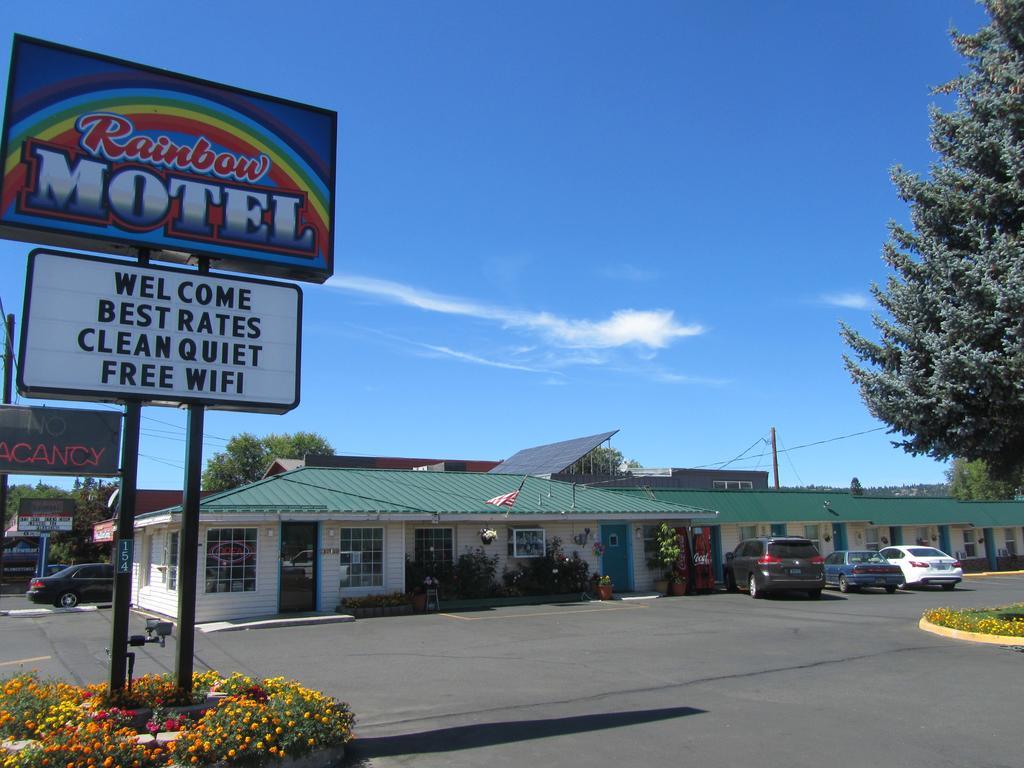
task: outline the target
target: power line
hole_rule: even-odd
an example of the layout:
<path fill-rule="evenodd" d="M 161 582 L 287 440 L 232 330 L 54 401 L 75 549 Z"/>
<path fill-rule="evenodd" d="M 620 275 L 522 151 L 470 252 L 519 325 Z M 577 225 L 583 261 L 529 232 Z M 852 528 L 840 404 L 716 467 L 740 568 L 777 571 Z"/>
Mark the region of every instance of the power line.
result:
<path fill-rule="evenodd" d="M 800 485 L 804 485 L 803 481 L 796 468 L 788 451 L 783 447 L 782 453 L 783 452 L 787 460 Z M 778 439 L 781 444 L 781 438 L 778 438 Z"/>
<path fill-rule="evenodd" d="M 795 446 L 792 448 L 779 450 L 778 453 L 787 453 L 805 448 L 821 445 L 888 429 L 885 427 L 877 427 L 870 429 L 861 431 L 817 441 Z M 707 468 L 721 468 L 736 461 L 739 457 L 725 462 L 716 462 L 703 465 L 698 465 L 693 467 L 694 469 Z M 763 453 L 756 456 L 748 457 L 748 460 L 759 459 L 767 454 Z"/>
<path fill-rule="evenodd" d="M 721 468 L 723 468 L 729 465 L 742 458 L 742 457 L 759 443 L 764 443 L 766 442 L 765 438 L 760 438 L 754 442 L 754 443 L 733 459 L 723 464 Z"/>

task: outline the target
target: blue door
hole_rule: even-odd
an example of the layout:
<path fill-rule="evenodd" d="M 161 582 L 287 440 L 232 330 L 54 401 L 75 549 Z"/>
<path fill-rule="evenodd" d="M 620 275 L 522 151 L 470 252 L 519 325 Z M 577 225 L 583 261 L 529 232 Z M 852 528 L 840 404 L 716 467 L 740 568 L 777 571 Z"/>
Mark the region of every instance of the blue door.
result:
<path fill-rule="evenodd" d="M 601 541 L 605 548 L 602 558 L 601 565 L 602 575 L 610 576 L 616 591 L 630 591 L 632 587 L 629 565 L 629 545 L 628 526 L 624 524 L 601 524 L 600 529 Z"/>

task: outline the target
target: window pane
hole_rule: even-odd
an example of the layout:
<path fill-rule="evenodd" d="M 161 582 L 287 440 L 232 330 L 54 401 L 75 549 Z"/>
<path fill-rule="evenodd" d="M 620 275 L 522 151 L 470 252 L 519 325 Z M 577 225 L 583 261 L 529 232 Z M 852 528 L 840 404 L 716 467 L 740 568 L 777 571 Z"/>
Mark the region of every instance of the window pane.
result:
<path fill-rule="evenodd" d="M 433 528 L 416 529 L 414 535 L 414 552 L 415 560 L 420 563 L 435 563 L 450 564 L 454 563 L 453 550 L 453 530 L 449 528 Z"/>
<path fill-rule="evenodd" d="M 257 528 L 208 529 L 206 541 L 206 564 L 205 589 L 207 593 L 223 592 L 256 591 L 257 537 Z"/>
<path fill-rule="evenodd" d="M 341 567 L 340 584 L 341 588 L 383 586 L 383 528 L 342 528 L 339 532 L 339 545 L 341 552 L 339 558 Z"/>

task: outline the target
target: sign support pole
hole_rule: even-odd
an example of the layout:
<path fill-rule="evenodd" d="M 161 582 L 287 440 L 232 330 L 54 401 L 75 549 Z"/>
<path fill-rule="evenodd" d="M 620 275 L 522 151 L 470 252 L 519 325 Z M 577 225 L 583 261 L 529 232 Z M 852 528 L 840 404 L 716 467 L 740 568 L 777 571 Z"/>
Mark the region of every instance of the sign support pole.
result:
<path fill-rule="evenodd" d="M 205 405 L 193 404 L 188 406 L 187 438 L 185 461 L 185 483 L 182 508 L 178 571 L 178 639 L 176 649 L 175 674 L 178 688 L 187 692 L 192 692 L 195 622 L 199 537 L 200 498 Z M 209 274 L 209 262 L 202 258 L 199 263 L 199 273 Z"/>
<path fill-rule="evenodd" d="M 15 320 L 13 313 L 6 316 L 5 333 L 5 344 L 3 356 L 4 369 L 3 376 L 2 403 L 6 405 L 11 404 L 13 375 L 13 343 Z M 2 596 L 3 586 L 3 564 L 4 538 L 6 534 L 7 507 L 8 501 L 8 475 L 4 472 L 0 477 L 0 596 Z"/>
<path fill-rule="evenodd" d="M 132 546 L 134 542 L 134 523 L 136 500 L 139 440 L 141 417 L 141 402 L 126 402 L 122 439 L 122 467 L 120 491 L 118 495 L 119 514 L 117 519 L 115 553 L 109 681 L 109 691 L 112 695 L 125 687 L 126 678 L 128 627 L 132 580 Z M 127 567 L 122 566 L 122 552 L 127 546 Z"/>

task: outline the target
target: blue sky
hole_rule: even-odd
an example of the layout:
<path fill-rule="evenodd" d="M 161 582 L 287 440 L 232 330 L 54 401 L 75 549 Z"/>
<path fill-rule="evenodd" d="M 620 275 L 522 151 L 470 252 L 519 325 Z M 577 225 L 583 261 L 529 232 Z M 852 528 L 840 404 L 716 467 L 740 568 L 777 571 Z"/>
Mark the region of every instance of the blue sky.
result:
<path fill-rule="evenodd" d="M 733 468 L 771 469 L 761 440 L 778 430 L 782 484 L 890 485 L 943 481 L 944 464 L 904 454 L 867 411 L 843 367 L 838 322 L 868 331 L 874 304 L 868 286 L 888 277 L 880 255 L 888 221 L 907 219 L 887 174 L 893 164 L 928 172 L 928 105 L 940 103 L 929 91 L 964 68 L 948 41 L 951 25 L 970 32 L 985 22 L 984 10 L 968 0 L 880 2 L 432 2 L 294 2 L 284 5 L 259 2 L 93 3 L 5 3 L 0 35 L 4 88 L 12 33 L 17 32 L 335 110 L 339 113 L 335 276 L 324 286 L 304 285 L 302 404 L 284 417 L 208 411 L 206 457 L 239 432 L 319 431 L 342 453 L 501 460 L 523 447 L 619 428 L 612 445 L 647 466 L 719 466 L 754 446 Z M 182 487 L 185 417 L 173 408 L 145 408 L 139 487 Z M 0 241 L 0 299 L 20 319 L 27 244 Z"/>

